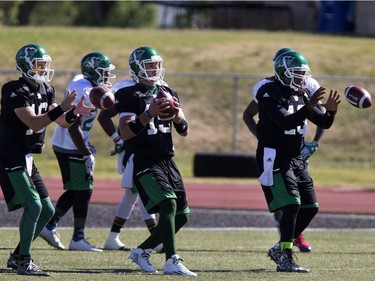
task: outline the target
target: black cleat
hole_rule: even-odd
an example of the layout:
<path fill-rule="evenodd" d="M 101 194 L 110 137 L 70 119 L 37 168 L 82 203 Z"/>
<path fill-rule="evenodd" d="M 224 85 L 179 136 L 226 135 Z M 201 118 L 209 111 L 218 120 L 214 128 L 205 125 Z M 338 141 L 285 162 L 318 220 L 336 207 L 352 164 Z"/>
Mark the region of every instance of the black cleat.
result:
<path fill-rule="evenodd" d="M 267 254 L 268 254 L 269 258 L 270 257 L 277 265 L 279 260 L 280 259 L 281 253 L 281 246 L 279 241 L 275 246 L 269 249 Z"/>
<path fill-rule="evenodd" d="M 19 255 L 17 254 L 10 253 L 10 256 L 8 260 L 7 261 L 7 268 L 11 268 L 15 270 L 19 269 L 18 268 L 18 265 Z"/>
<path fill-rule="evenodd" d="M 19 275 L 38 276 L 49 276 L 49 273 L 41 270 L 39 267 L 34 264 L 32 260 L 24 260 L 20 262 L 19 261 L 19 265 L 17 269 L 17 274 Z"/>
<path fill-rule="evenodd" d="M 279 272 L 292 272 L 303 273 L 307 273 L 310 271 L 309 270 L 298 265 L 294 262 L 293 257 L 293 253 L 291 249 L 284 249 L 281 253 L 277 266 L 276 270 Z"/>

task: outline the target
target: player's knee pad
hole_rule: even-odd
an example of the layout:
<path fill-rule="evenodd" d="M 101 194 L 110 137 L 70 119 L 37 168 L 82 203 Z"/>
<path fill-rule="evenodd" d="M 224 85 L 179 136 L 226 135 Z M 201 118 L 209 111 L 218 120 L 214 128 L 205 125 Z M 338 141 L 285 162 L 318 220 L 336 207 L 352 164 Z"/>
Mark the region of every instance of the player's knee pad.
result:
<path fill-rule="evenodd" d="M 34 201 L 29 201 L 22 204 L 24 211 L 24 215 L 27 215 L 32 221 L 37 222 L 39 218 L 42 211 L 42 204 L 40 200 L 32 200 Z"/>
<path fill-rule="evenodd" d="M 75 191 L 75 199 L 76 201 L 85 202 L 89 202 L 91 198 L 92 194 L 92 190 L 83 190 L 81 191 Z"/>
<path fill-rule="evenodd" d="M 176 213 L 177 205 L 177 204 L 176 200 L 171 198 L 167 198 L 159 203 L 160 213 L 163 209 L 163 212 L 168 213 Z"/>

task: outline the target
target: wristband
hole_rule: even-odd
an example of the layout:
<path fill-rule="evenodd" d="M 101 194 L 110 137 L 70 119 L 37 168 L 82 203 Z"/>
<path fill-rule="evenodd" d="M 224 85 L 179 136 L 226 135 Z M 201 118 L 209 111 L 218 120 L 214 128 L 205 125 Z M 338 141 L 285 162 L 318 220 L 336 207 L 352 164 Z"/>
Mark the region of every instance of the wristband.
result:
<path fill-rule="evenodd" d="M 66 113 L 65 118 L 66 122 L 70 123 L 71 124 L 75 122 L 77 120 L 78 116 L 74 114 L 75 107 L 72 108 L 72 109 L 67 112 Z"/>
<path fill-rule="evenodd" d="M 150 119 L 154 118 L 150 115 L 149 110 L 145 110 L 144 113 L 149 119 Z"/>
<path fill-rule="evenodd" d="M 179 134 L 183 134 L 183 133 L 187 132 L 188 128 L 188 122 L 186 120 L 182 120 L 181 123 L 178 124 L 174 123 L 174 126 L 176 130 Z"/>
<path fill-rule="evenodd" d="M 134 132 L 133 133 L 137 135 L 143 131 L 143 130 L 146 126 L 142 124 L 139 118 L 136 118 L 136 119 L 130 122 L 129 125 L 130 129 Z"/>
<path fill-rule="evenodd" d="M 116 130 L 111 136 L 111 138 L 116 144 L 121 138 L 121 137 Z"/>
<path fill-rule="evenodd" d="M 47 113 L 51 121 L 55 121 L 57 119 L 63 114 L 64 114 L 64 111 L 60 105 L 59 105 Z"/>

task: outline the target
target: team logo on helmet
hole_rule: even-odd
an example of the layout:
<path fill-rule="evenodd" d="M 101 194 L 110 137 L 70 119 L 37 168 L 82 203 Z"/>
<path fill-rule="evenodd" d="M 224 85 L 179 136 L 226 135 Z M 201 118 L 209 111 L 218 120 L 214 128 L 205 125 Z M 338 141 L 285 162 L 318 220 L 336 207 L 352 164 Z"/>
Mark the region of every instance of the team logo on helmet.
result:
<path fill-rule="evenodd" d="M 285 56 L 283 57 L 275 62 L 275 67 L 280 67 L 287 66 L 291 65 L 291 64 L 295 59 L 295 57 L 291 56 Z"/>
<path fill-rule="evenodd" d="M 24 50 L 23 54 L 21 51 L 18 55 L 19 58 L 24 57 L 29 61 L 30 61 L 30 58 L 34 57 L 34 56 L 38 51 L 35 47 L 31 46 L 27 47 L 26 47 L 22 50 Z"/>
<path fill-rule="evenodd" d="M 133 63 L 137 61 L 141 61 L 142 59 L 143 54 L 144 56 L 145 50 L 141 49 L 138 50 L 134 51 L 131 58 L 130 63 Z"/>
<path fill-rule="evenodd" d="M 98 57 L 88 57 L 83 63 L 84 66 L 88 68 L 95 68 L 99 65 L 100 65 L 103 60 L 102 58 Z"/>

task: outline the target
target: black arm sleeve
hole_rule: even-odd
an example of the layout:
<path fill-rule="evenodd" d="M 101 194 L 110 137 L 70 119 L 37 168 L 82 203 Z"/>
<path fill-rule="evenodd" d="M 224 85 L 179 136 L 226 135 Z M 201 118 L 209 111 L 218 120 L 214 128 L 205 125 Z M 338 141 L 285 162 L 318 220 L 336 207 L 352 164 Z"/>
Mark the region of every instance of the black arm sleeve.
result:
<path fill-rule="evenodd" d="M 311 110 L 305 105 L 300 109 L 296 112 L 292 114 L 290 113 L 283 107 L 279 104 L 274 103 L 273 105 L 269 106 L 268 107 L 267 113 L 270 119 L 275 122 L 278 126 L 284 130 L 288 130 L 293 129 L 300 125 L 310 115 Z M 269 102 L 273 103 L 272 101 Z"/>
<path fill-rule="evenodd" d="M 308 116 L 308 120 L 310 121 L 319 127 L 323 129 L 329 129 L 332 125 L 334 121 L 334 117 L 336 113 L 337 112 L 328 111 L 325 113 L 324 113 L 316 107 L 314 107 L 311 112 L 312 113 Z"/>

